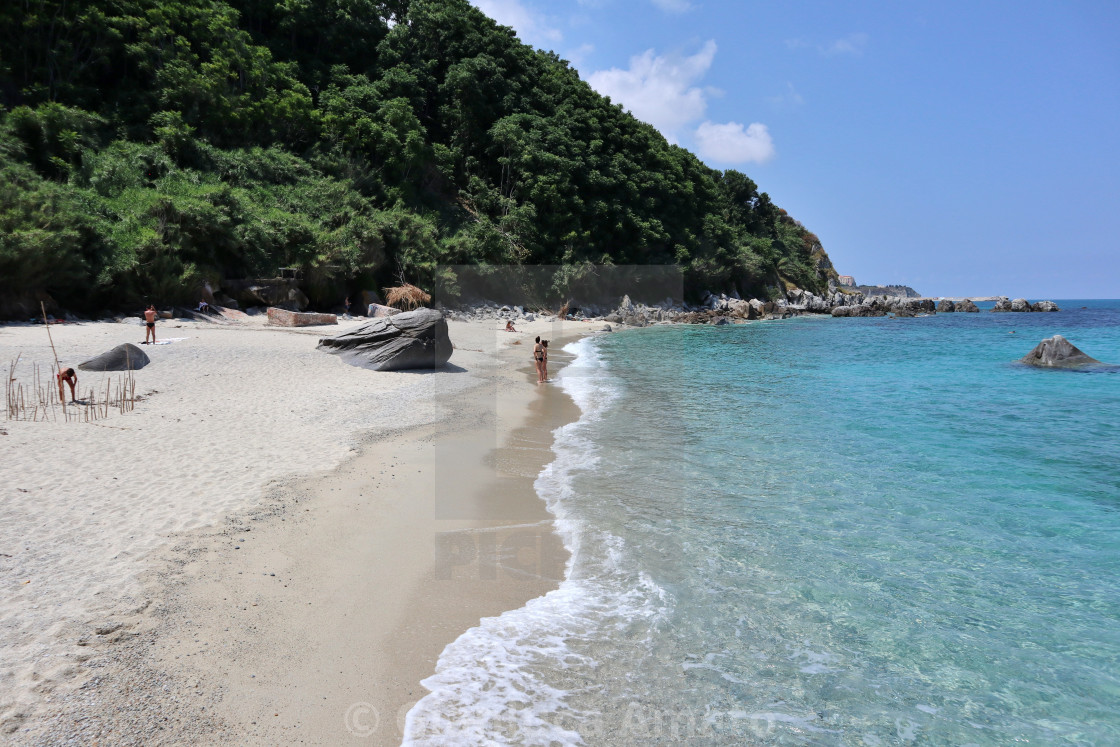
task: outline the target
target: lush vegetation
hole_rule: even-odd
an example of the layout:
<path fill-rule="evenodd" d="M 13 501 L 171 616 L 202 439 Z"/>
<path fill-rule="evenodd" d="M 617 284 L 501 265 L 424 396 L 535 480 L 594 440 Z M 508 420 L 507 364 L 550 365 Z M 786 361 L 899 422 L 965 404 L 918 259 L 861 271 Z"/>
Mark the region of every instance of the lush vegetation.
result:
<path fill-rule="evenodd" d="M 819 291 L 830 268 L 817 238 L 778 208 L 743 173 L 714 171 L 589 88 L 563 60 L 525 45 L 461 0 L 12 0 L 0 5 L 0 307 L 47 292 L 69 308 L 93 310 L 151 299 L 166 303 L 191 301 L 203 281 L 274 275 L 280 267 L 301 267 L 313 303 L 329 305 L 346 293 L 403 279 L 430 288 L 443 265 L 565 264 L 553 281 L 557 292 L 592 264 L 678 264 L 694 292 L 706 288 L 762 295 L 784 282 Z"/>

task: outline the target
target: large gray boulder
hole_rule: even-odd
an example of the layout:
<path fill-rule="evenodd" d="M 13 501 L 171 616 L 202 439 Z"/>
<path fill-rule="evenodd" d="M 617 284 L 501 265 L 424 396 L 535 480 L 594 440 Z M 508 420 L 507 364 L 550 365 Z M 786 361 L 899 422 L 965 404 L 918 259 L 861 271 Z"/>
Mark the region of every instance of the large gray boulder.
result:
<path fill-rule="evenodd" d="M 1020 360 L 1024 364 L 1041 367 L 1075 367 L 1102 363 L 1083 352 L 1061 335 L 1056 335 L 1050 338 L 1042 340 L 1028 355 Z"/>
<path fill-rule="evenodd" d="M 950 313 L 956 311 L 956 305 L 952 300 L 942 299 L 938 304 L 936 310 L 939 313 Z"/>
<path fill-rule="evenodd" d="M 440 312 L 425 308 L 373 320 L 351 331 L 332 337 L 320 339 L 318 348 L 341 356 L 343 360 L 353 365 L 377 371 L 440 368 L 450 359 L 453 348 L 448 335 L 447 324 Z"/>
<path fill-rule="evenodd" d="M 1056 312 L 1060 310 L 1056 302 L 1043 300 L 1033 304 L 1031 308 L 1032 312 Z"/>
<path fill-rule="evenodd" d="M 115 371 L 138 370 L 150 363 L 149 357 L 138 347 L 129 343 L 124 343 L 104 353 L 82 363 L 77 367 L 82 370 L 93 371 Z"/>
<path fill-rule="evenodd" d="M 991 311 L 994 312 L 1008 312 L 1012 311 L 1012 302 L 1006 297 L 1000 297 Z"/>
<path fill-rule="evenodd" d="M 1031 312 L 1032 310 L 1031 304 L 1025 298 L 1016 298 L 1011 303 L 1011 312 Z"/>
<path fill-rule="evenodd" d="M 978 313 L 979 309 L 974 302 L 969 299 L 965 299 L 955 304 L 955 310 L 959 312 Z"/>

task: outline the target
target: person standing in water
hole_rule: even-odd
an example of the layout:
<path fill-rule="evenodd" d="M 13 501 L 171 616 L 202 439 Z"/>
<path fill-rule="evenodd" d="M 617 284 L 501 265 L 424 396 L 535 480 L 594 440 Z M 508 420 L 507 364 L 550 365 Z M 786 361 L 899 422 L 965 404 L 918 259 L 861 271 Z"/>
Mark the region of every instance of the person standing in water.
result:
<path fill-rule="evenodd" d="M 148 344 L 150 339 L 151 344 L 156 344 L 155 323 L 157 317 L 157 313 L 154 304 L 150 304 L 144 312 L 144 317 L 146 329 L 145 336 L 145 341 L 141 344 Z"/>
<path fill-rule="evenodd" d="M 544 361 L 545 357 L 544 350 L 544 346 L 542 345 L 540 336 L 535 337 L 535 344 L 533 350 L 533 355 L 538 376 L 538 383 L 544 382 Z"/>

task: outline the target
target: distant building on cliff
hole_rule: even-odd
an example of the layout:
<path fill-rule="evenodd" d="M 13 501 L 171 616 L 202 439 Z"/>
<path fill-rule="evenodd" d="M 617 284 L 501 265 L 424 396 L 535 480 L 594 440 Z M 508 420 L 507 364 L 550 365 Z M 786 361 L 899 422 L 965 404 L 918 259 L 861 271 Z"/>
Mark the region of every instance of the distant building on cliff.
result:
<path fill-rule="evenodd" d="M 848 287 L 854 288 L 857 284 L 853 276 L 847 275 L 838 275 L 838 283 L 843 286 Z"/>

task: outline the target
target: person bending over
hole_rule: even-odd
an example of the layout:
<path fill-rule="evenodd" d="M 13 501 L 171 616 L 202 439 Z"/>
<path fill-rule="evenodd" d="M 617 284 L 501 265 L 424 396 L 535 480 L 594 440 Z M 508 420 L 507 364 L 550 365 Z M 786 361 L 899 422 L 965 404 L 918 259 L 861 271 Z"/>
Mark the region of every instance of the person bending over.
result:
<path fill-rule="evenodd" d="M 72 368 L 67 368 L 63 372 L 56 374 L 60 400 L 65 405 L 64 387 L 64 383 L 68 384 L 71 392 L 71 402 L 76 402 L 76 389 L 77 379 L 75 370 Z"/>

